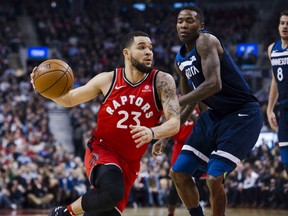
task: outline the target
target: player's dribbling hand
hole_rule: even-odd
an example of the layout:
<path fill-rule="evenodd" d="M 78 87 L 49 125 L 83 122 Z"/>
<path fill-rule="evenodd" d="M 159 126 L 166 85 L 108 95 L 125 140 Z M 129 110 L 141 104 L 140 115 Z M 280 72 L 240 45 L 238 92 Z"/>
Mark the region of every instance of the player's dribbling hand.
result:
<path fill-rule="evenodd" d="M 152 149 L 152 155 L 156 156 L 156 157 L 161 155 L 163 152 L 166 145 L 167 145 L 168 139 L 161 139 L 159 140 L 153 144 Z"/>
<path fill-rule="evenodd" d="M 131 130 L 130 133 L 132 134 L 132 138 L 133 138 L 135 143 L 137 144 L 136 147 L 139 148 L 145 144 L 151 142 L 153 138 L 153 135 L 150 129 L 146 127 L 142 126 L 135 126 L 131 125 L 129 126 Z"/>
<path fill-rule="evenodd" d="M 30 82 L 32 85 L 35 90 L 34 79 L 35 73 L 34 72 L 36 71 L 37 67 L 38 66 L 34 67 L 30 75 Z"/>

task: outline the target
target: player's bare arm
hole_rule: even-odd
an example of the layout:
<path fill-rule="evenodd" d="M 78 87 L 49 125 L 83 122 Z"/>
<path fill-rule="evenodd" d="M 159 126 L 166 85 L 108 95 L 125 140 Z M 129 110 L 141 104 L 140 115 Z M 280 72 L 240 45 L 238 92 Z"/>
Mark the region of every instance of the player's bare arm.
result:
<path fill-rule="evenodd" d="M 213 95 L 221 90 L 222 86 L 221 78 L 220 73 L 220 57 L 223 53 L 223 49 L 221 45 L 219 40 L 214 36 L 209 34 L 202 33 L 199 37 L 196 42 L 196 48 L 201 58 L 201 63 L 203 74 L 206 80 L 194 90 L 187 94 L 182 96 L 179 100 L 180 105 L 192 104 L 198 101 L 201 101 Z"/>
<path fill-rule="evenodd" d="M 176 86 L 175 82 L 173 78 L 170 74 L 162 72 L 159 72 L 158 77 L 157 75 L 156 85 L 157 91 L 161 101 L 164 112 L 164 113 L 166 120 L 168 120 L 172 118 L 174 118 L 178 120 L 180 116 L 180 109 L 178 99 L 176 93 Z"/>
<path fill-rule="evenodd" d="M 269 97 L 269 98 L 266 112 L 269 124 L 274 131 L 278 131 L 278 125 L 275 113 L 274 112 L 274 108 L 276 104 L 278 97 L 278 90 L 276 81 L 273 73 L 271 69 L 272 77 L 270 86 Z M 271 51 L 274 44 L 273 42 L 268 48 L 268 54 L 270 60 L 271 55 Z"/>
<path fill-rule="evenodd" d="M 138 148 L 145 144 L 145 143 L 149 142 L 153 139 L 160 139 L 173 136 L 179 131 L 180 125 L 180 108 L 176 93 L 176 86 L 175 82 L 173 78 L 169 73 L 159 72 L 157 76 L 156 83 L 157 92 L 161 101 L 165 118 L 166 120 L 162 125 L 151 128 L 152 129 L 142 126 L 130 126 L 131 134 L 133 134 L 132 138 L 135 139 L 136 147 Z"/>
<path fill-rule="evenodd" d="M 113 77 L 113 72 L 103 72 L 97 75 L 84 85 L 80 87 L 71 90 L 65 95 L 56 99 L 52 100 L 65 107 L 72 107 L 88 101 L 91 100 L 96 97 L 100 94 L 106 95 L 111 85 Z"/>
<path fill-rule="evenodd" d="M 158 133 L 165 133 L 165 130 L 172 130 L 168 128 L 171 128 L 177 122 L 178 127 L 177 131 L 173 132 L 173 134 L 168 135 L 168 134 L 163 137 L 159 136 L 158 137 L 159 140 L 155 143 L 154 144 L 152 148 L 152 154 L 155 156 L 161 155 L 168 141 L 168 138 L 173 136 L 174 135 L 179 131 L 180 125 L 180 109 L 178 99 L 176 93 L 176 86 L 174 81 L 171 75 L 164 73 L 160 72 L 157 78 L 157 91 L 159 96 L 160 96 L 164 112 L 165 118 L 168 120 L 159 127 L 157 127 L 153 130 Z"/>

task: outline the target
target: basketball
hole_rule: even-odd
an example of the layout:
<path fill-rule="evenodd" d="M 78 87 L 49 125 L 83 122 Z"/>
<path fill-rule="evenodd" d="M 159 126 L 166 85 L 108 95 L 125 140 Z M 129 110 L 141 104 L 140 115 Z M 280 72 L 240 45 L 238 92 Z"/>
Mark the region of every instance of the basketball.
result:
<path fill-rule="evenodd" d="M 50 59 L 43 62 L 38 66 L 34 72 L 34 82 L 35 90 L 41 94 L 43 96 L 50 99 L 54 99 L 64 95 L 71 89 L 74 81 L 74 77 L 73 72 L 69 65 L 65 62 L 61 60 L 57 59 Z"/>

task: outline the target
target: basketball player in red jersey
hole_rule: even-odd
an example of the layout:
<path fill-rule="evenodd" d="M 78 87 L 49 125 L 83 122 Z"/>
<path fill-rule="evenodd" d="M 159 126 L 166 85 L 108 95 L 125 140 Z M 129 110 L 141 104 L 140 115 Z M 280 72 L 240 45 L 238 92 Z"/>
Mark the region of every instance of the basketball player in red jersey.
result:
<path fill-rule="evenodd" d="M 153 58 L 152 43 L 148 35 L 143 32 L 138 31 L 127 34 L 122 42 L 122 47 L 125 64 L 125 68 L 117 68 L 113 71 L 100 73 L 83 86 L 71 90 L 65 95 L 53 100 L 57 103 L 65 107 L 72 107 L 90 100 L 101 94 L 105 95 L 98 114 L 97 127 L 93 133 L 93 137 L 88 142 L 85 157 L 85 166 L 88 178 L 93 188 L 70 205 L 53 208 L 50 212 L 49 216 L 68 216 L 72 215 L 99 216 L 120 216 L 125 208 L 131 188 L 136 178 L 139 171 L 141 158 L 145 152 L 149 143 L 154 139 L 159 139 L 173 136 L 179 131 L 180 123 L 180 109 L 176 92 L 176 85 L 174 80 L 170 74 L 155 70 L 152 67 Z M 159 125 L 160 117 L 163 113 L 167 121 Z M 33 85 L 34 72 L 31 72 L 31 81 Z"/>

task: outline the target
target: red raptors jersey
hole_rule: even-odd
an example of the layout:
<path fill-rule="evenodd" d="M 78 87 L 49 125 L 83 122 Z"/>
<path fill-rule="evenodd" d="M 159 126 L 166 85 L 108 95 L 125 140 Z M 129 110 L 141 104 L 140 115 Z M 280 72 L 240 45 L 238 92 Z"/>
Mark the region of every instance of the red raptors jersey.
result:
<path fill-rule="evenodd" d="M 155 86 L 157 71 L 155 70 L 148 74 L 139 82 L 135 84 L 132 83 L 125 77 L 124 68 L 115 68 L 113 81 L 109 91 L 105 97 L 98 114 L 97 128 L 94 132 L 94 136 L 102 141 L 98 145 L 102 145 L 105 149 L 113 151 L 122 158 L 129 161 L 135 160 L 139 160 L 145 152 L 148 144 L 144 145 L 140 148 L 136 148 L 136 144 L 132 138 L 130 131 L 129 125 L 139 125 L 149 127 L 153 127 L 159 123 L 160 117 L 163 113 L 161 105 Z"/>

